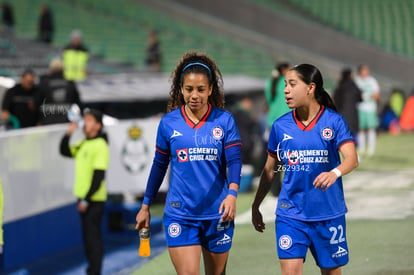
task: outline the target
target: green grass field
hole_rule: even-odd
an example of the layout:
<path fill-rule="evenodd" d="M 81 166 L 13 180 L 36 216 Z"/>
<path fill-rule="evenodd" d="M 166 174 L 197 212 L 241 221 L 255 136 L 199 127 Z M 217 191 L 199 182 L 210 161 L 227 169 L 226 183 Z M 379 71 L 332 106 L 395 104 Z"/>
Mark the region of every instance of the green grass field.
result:
<path fill-rule="evenodd" d="M 384 215 L 384 219 L 352 219 L 347 221 L 347 235 L 350 254 L 350 263 L 343 268 L 343 274 L 362 275 L 403 275 L 414 274 L 414 236 L 413 232 L 414 224 L 414 215 L 404 219 L 393 219 Z M 275 250 L 274 223 L 267 223 L 267 230 L 262 234 L 255 231 L 251 224 L 240 224 L 236 225 L 234 240 L 227 267 L 227 274 L 281 274 L 279 264 Z M 397 174 L 399 170 L 414 169 L 414 135 L 408 134 L 397 136 L 391 136 L 387 134 L 381 134 L 378 139 L 377 153 L 372 159 L 363 159 L 361 165 L 354 173 L 361 171 L 373 171 L 373 176 L 372 180 L 375 181 L 375 171 L 386 171 Z M 160 275 L 176 274 L 166 251 L 133 273 L 135 274 Z M 239 194 L 238 203 L 238 214 L 245 212 L 249 209 L 255 192 Z M 321 274 L 316 266 L 312 256 L 309 253 L 304 266 L 304 274 Z M 408 192 L 414 189 L 414 177 L 409 188 Z M 383 193 L 388 195 L 394 193 L 388 190 Z M 365 196 L 371 196 L 368 191 Z M 390 182 L 390 189 L 394 183 Z M 343 183 L 346 184 L 346 177 Z"/>

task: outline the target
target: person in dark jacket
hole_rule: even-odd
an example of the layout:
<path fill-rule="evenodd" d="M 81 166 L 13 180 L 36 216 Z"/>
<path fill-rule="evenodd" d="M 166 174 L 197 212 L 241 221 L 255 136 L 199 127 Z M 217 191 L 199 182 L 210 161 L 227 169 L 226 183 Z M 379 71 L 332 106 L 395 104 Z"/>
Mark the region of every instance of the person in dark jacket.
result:
<path fill-rule="evenodd" d="M 50 62 L 49 69 L 49 73 L 41 78 L 39 88 L 40 89 L 38 102 L 39 108 L 39 120 L 40 124 L 44 125 L 58 123 L 68 123 L 67 113 L 73 103 L 81 107 L 81 103 L 79 93 L 75 82 L 71 81 L 65 79 L 63 73 L 63 66 L 61 61 L 59 58 L 55 58 Z"/>
<path fill-rule="evenodd" d="M 53 39 L 54 25 L 54 23 L 52 13 L 47 5 L 43 5 L 41 9 L 38 25 L 38 39 L 43 42 L 47 43 L 51 43 Z"/>
<path fill-rule="evenodd" d="M 12 6 L 8 3 L 3 3 L 2 6 L 2 23 L 9 31 L 13 31 L 13 30 L 15 23 L 13 10 Z"/>
<path fill-rule="evenodd" d="M 160 72 L 161 70 L 161 60 L 162 56 L 160 47 L 160 43 L 158 39 L 156 31 L 152 31 L 149 34 L 148 41 L 147 54 L 146 59 L 145 61 L 146 65 L 151 72 Z"/>
<path fill-rule="evenodd" d="M 355 139 L 356 139 L 358 131 L 358 116 L 357 105 L 362 99 L 361 91 L 354 82 L 351 69 L 347 68 L 341 72 L 341 78 L 334 92 L 334 100 L 339 113 L 343 115 L 349 126 L 351 132 Z"/>
<path fill-rule="evenodd" d="M 19 128 L 32 127 L 37 125 L 38 121 L 38 110 L 36 102 L 38 95 L 39 91 L 35 81 L 36 76 L 34 71 L 30 69 L 26 69 L 23 73 L 21 77 L 21 82 L 17 84 L 11 88 L 7 90 L 4 96 L 2 104 L 2 109 L 1 118 L 3 122 L 8 122 L 12 119 L 17 120 L 18 125 L 13 128 Z"/>

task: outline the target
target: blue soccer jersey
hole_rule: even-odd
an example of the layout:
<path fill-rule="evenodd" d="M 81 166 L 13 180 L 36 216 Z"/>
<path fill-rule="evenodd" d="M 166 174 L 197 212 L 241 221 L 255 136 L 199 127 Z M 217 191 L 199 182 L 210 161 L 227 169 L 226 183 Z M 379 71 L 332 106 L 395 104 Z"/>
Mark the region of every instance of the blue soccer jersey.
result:
<path fill-rule="evenodd" d="M 336 218 L 347 213 L 343 192 L 342 178 L 338 178 L 334 184 L 324 191 L 313 186 L 313 182 L 320 173 L 329 171 L 336 167 L 340 164 L 339 148 L 347 142 L 354 142 L 346 122 L 343 117 L 331 109 L 321 106 L 319 113 L 308 126 L 303 125 L 297 118 L 295 111 L 289 112 L 274 122 L 270 134 L 268 146 L 268 153 L 279 160 L 282 164 L 277 164 L 276 171 L 284 171 L 285 173 L 276 211 L 277 215 L 283 216 L 305 221 L 318 221 Z"/>
<path fill-rule="evenodd" d="M 158 129 L 156 144 L 156 151 L 170 156 L 170 175 L 169 186 L 164 213 L 174 217 L 199 220 L 220 218 L 219 208 L 221 203 L 228 194 L 228 187 L 225 154 L 225 149 L 232 146 L 240 146 L 241 142 L 238 130 L 233 116 L 229 112 L 209 105 L 208 111 L 198 124 L 194 124 L 186 115 L 183 106 L 168 113 L 161 119 Z"/>

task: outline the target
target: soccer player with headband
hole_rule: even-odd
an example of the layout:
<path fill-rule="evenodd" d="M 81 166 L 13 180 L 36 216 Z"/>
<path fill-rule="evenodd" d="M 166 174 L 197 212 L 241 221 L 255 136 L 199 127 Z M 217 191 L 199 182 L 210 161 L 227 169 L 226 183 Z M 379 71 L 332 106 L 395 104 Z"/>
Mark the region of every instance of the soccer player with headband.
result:
<path fill-rule="evenodd" d="M 170 168 L 169 185 L 163 218 L 168 250 L 177 274 L 199 274 L 201 254 L 203 254 L 205 274 L 224 274 L 234 231 L 234 220 L 236 212 L 236 199 L 240 181 L 241 167 L 241 139 L 233 116 L 223 109 L 224 105 L 223 83 L 221 74 L 214 61 L 207 55 L 195 52 L 186 52 L 172 73 L 172 82 L 167 112 L 162 118 L 159 125 L 156 140 L 156 151 L 148 181 L 142 207 L 136 218 L 138 230 L 150 226 L 150 206 L 159 189 L 169 164 Z"/>

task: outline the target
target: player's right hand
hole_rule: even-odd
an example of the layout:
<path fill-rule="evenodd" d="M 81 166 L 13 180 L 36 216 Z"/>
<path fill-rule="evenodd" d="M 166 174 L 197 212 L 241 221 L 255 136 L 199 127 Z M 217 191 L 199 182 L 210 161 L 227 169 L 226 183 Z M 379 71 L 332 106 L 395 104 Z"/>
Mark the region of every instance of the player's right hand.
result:
<path fill-rule="evenodd" d="M 150 215 L 149 206 L 143 204 L 141 208 L 136 217 L 136 221 L 137 223 L 135 227 L 135 229 L 139 230 L 144 227 L 149 228 L 150 224 Z"/>

